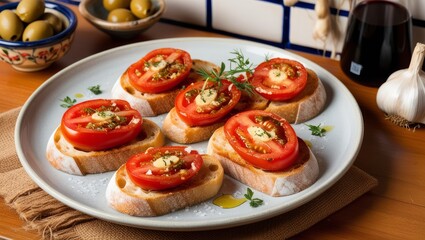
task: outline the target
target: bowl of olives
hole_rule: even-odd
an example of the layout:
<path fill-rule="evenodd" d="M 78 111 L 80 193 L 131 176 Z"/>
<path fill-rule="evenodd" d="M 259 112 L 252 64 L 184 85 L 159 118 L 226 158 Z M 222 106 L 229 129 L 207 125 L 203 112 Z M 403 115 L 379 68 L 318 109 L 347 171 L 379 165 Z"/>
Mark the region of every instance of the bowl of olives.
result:
<path fill-rule="evenodd" d="M 44 69 L 50 66 L 54 62 L 63 57 L 70 49 L 77 23 L 77 18 L 73 11 L 67 7 L 59 3 L 41 0 L 22 0 L 18 2 L 13 2 L 0 6 L 0 60 L 9 64 L 14 68 L 20 71 L 30 72 Z"/>
<path fill-rule="evenodd" d="M 82 16 L 97 28 L 113 37 L 127 39 L 135 37 L 155 24 L 161 17 L 165 9 L 165 0 L 82 0 L 79 5 L 79 10 Z"/>

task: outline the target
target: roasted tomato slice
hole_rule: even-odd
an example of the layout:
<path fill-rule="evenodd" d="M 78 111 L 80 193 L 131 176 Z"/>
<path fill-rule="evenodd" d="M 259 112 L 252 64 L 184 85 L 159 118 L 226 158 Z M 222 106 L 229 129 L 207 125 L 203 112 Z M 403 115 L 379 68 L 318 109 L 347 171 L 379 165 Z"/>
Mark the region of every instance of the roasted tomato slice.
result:
<path fill-rule="evenodd" d="M 214 123 L 221 119 L 233 109 L 238 102 L 241 96 L 241 91 L 228 81 L 223 79 L 219 85 L 217 82 L 210 82 L 200 81 L 192 84 L 178 94 L 175 101 L 175 106 L 178 114 L 184 122 L 191 126 L 202 126 Z"/>
<path fill-rule="evenodd" d="M 284 170 L 292 165 L 297 158 L 299 145 L 297 136 L 293 128 L 286 120 L 275 114 L 259 110 L 251 110 L 236 114 L 228 120 L 224 126 L 224 130 L 226 138 L 234 149 L 241 157 L 254 166 L 263 170 L 276 171 Z"/>
<path fill-rule="evenodd" d="M 128 75 L 132 86 L 141 92 L 150 93 L 159 93 L 173 88 L 185 79 L 189 75 L 192 65 L 192 60 L 190 54 L 183 50 L 171 48 L 160 48 L 150 52 L 138 61 L 130 66 L 128 70 Z"/>
<path fill-rule="evenodd" d="M 262 63 L 255 68 L 251 82 L 257 92 L 265 98 L 274 101 L 284 101 L 293 98 L 305 88 L 307 81 L 308 74 L 304 66 L 300 63 L 296 61 L 282 58 L 274 58 Z"/>
<path fill-rule="evenodd" d="M 132 156 L 126 163 L 126 170 L 132 181 L 143 189 L 148 190 L 162 190 L 176 187 L 188 181 L 198 173 L 202 166 L 203 162 L 202 156 L 196 150 L 191 150 L 185 146 L 166 146 L 162 147 L 150 148 L 143 153 L 140 153 Z"/>
<path fill-rule="evenodd" d="M 128 102 L 123 100 L 95 99 L 82 102 L 71 107 L 63 115 L 60 127 L 62 133 L 66 140 L 72 144 L 75 148 L 86 151 L 95 151 L 104 150 L 122 145 L 136 138 L 142 129 L 142 118 L 139 112 L 131 108 Z"/>

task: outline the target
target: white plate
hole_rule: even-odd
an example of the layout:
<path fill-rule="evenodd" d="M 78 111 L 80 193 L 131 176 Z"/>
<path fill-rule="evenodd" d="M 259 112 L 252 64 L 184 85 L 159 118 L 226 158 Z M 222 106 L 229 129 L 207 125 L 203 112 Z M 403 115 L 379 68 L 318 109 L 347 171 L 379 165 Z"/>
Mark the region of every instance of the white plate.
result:
<path fill-rule="evenodd" d="M 351 166 L 360 148 L 363 136 L 363 122 L 361 113 L 355 99 L 340 81 L 324 69 L 308 60 L 279 48 L 248 41 L 228 39 L 202 38 L 179 38 L 144 42 L 128 45 L 105 51 L 82 60 L 64 69 L 53 76 L 35 91 L 23 107 L 18 118 L 15 132 L 16 150 L 22 164 L 29 175 L 42 189 L 55 198 L 67 205 L 86 214 L 115 223 L 149 229 L 187 231 L 227 228 L 263 220 L 289 211 L 311 200 L 333 185 Z M 134 217 L 122 214 L 109 207 L 106 202 L 104 192 L 113 172 L 83 176 L 74 176 L 59 171 L 50 166 L 45 156 L 46 145 L 50 135 L 59 124 L 62 115 L 66 109 L 60 107 L 60 100 L 67 96 L 81 101 L 94 98 L 108 98 L 113 84 L 127 67 L 150 51 L 162 47 L 173 47 L 187 50 L 193 58 L 206 60 L 219 64 L 224 61 L 228 67 L 228 59 L 234 57 L 229 53 L 239 48 L 255 65 L 263 61 L 266 57 L 284 57 L 298 60 L 315 71 L 324 83 L 328 98 L 324 111 L 318 116 L 307 123 L 316 125 L 320 124 L 333 127 L 324 137 L 314 137 L 304 124 L 294 125 L 298 136 L 312 143 L 312 149 L 319 161 L 320 175 L 316 183 L 300 193 L 285 197 L 271 197 L 255 191 L 254 196 L 264 200 L 265 204 L 257 208 L 250 207 L 248 203 L 234 209 L 223 209 L 212 204 L 211 200 L 201 204 L 159 217 Z M 247 187 L 238 182 L 226 177 L 219 195 L 223 193 L 241 195 L 246 192 Z M 86 88 L 99 84 L 104 92 L 100 95 L 94 95 Z M 206 142 L 192 145 L 201 152 L 205 152 Z M 152 118 L 160 125 L 164 116 Z M 76 93 L 84 96 L 77 98 Z"/>

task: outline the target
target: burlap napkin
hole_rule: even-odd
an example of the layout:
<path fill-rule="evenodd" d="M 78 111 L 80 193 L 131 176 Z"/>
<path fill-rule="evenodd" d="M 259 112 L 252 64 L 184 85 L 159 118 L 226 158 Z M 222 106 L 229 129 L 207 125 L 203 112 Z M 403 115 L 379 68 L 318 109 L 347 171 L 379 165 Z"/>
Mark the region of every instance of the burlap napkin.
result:
<path fill-rule="evenodd" d="M 20 217 L 27 222 L 26 228 L 39 230 L 41 238 L 50 239 L 169 239 L 210 239 L 212 235 L 216 239 L 285 239 L 295 235 L 310 227 L 348 204 L 377 185 L 377 180 L 361 170 L 354 166 L 333 186 L 319 197 L 296 209 L 276 217 L 257 223 L 228 229 L 192 232 L 173 232 L 148 230 L 118 225 L 93 218 L 64 205 L 46 193 L 33 183 L 22 167 L 15 152 L 13 132 L 19 108 L 0 114 L 0 195 L 9 206 L 16 210 Z"/>

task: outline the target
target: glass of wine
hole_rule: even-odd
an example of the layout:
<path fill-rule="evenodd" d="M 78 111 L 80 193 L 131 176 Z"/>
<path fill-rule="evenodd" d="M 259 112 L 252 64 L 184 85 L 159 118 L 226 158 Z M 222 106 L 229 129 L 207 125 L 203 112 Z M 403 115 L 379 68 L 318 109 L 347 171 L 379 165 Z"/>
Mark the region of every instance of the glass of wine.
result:
<path fill-rule="evenodd" d="M 378 87 L 385 82 L 389 75 L 397 70 L 408 67 L 411 58 L 412 50 L 412 18 L 408 8 L 408 0 L 403 1 L 381 0 L 352 0 L 352 4 L 344 43 L 340 61 L 341 68 L 345 74 L 355 81 L 361 84 L 374 87 Z"/>

